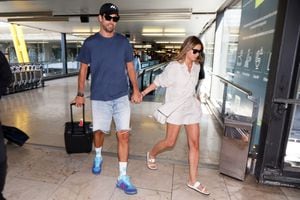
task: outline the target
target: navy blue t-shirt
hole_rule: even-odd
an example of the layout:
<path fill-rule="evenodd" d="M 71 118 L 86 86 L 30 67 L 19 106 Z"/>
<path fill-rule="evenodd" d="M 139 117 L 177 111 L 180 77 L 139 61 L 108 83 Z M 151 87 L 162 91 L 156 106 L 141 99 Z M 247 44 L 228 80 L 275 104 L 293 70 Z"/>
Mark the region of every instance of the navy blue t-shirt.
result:
<path fill-rule="evenodd" d="M 116 99 L 123 96 L 128 95 L 128 81 L 126 63 L 133 60 L 133 50 L 127 38 L 119 33 L 115 33 L 113 37 L 109 38 L 103 37 L 100 33 L 96 33 L 85 40 L 83 45 L 77 58 L 77 61 L 82 62 L 80 63 L 90 64 L 91 74 L 91 100 L 98 100 L 107 101 Z"/>

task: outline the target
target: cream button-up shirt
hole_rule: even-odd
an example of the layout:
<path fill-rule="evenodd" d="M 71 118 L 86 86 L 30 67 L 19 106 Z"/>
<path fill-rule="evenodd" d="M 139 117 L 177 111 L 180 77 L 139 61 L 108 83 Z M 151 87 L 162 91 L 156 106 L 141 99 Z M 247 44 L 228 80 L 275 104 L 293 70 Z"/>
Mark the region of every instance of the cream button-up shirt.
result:
<path fill-rule="evenodd" d="M 190 73 L 188 70 L 188 67 L 183 63 L 179 63 L 178 61 L 174 61 L 169 63 L 162 73 L 155 78 L 154 83 L 157 86 L 165 87 L 166 89 L 165 104 L 183 100 L 181 99 L 186 98 L 183 104 L 178 107 L 167 119 L 167 123 L 178 124 L 188 124 L 199 123 L 201 115 L 201 106 L 199 100 L 195 96 L 195 89 L 198 79 L 200 68 L 200 64 L 193 63 Z"/>

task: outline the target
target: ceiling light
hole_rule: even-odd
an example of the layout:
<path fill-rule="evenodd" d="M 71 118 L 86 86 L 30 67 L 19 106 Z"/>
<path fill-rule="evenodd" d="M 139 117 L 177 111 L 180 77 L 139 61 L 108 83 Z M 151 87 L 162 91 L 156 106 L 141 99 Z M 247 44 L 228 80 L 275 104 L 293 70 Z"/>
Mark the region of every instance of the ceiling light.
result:
<path fill-rule="evenodd" d="M 163 37 L 164 36 L 185 36 L 185 33 L 164 33 Z"/>
<path fill-rule="evenodd" d="M 121 20 L 124 21 L 159 21 L 180 20 L 187 20 L 191 19 L 192 13 L 192 9 L 188 8 L 183 8 L 181 9 L 146 9 L 132 10 L 128 10 L 124 12 L 120 12 Z"/>
<path fill-rule="evenodd" d="M 154 52 L 158 53 L 166 53 L 166 51 L 162 50 L 158 50 Z"/>
<path fill-rule="evenodd" d="M 183 42 L 181 41 L 155 41 L 155 43 L 160 44 L 180 44 Z"/>
<path fill-rule="evenodd" d="M 72 33 L 72 35 L 77 36 L 88 36 L 94 34 L 90 32 L 83 32 L 81 33 Z"/>
<path fill-rule="evenodd" d="M 183 33 L 142 33 L 143 36 L 166 36 L 164 37 L 173 36 L 184 36 L 187 34 Z"/>
<path fill-rule="evenodd" d="M 163 36 L 163 33 L 142 33 L 143 36 Z"/>
<path fill-rule="evenodd" d="M 144 34 L 144 32 L 147 33 L 154 33 L 163 32 L 163 28 L 159 27 L 144 27 L 142 31 Z"/>
<path fill-rule="evenodd" d="M 165 27 L 164 32 L 168 32 L 175 33 L 173 32 L 180 33 L 185 33 L 185 29 L 175 28 L 166 28 Z"/>
<path fill-rule="evenodd" d="M 180 49 L 181 46 L 177 45 L 166 45 L 165 48 L 168 49 Z"/>
<path fill-rule="evenodd" d="M 147 48 L 145 49 L 149 48 L 152 48 L 152 45 L 151 44 L 147 44 L 145 45 L 134 45 L 134 48 Z"/>
<path fill-rule="evenodd" d="M 177 36 L 186 36 L 185 29 L 174 28 L 170 28 L 152 27 L 144 27 L 142 31 L 142 35 L 145 36 Z"/>

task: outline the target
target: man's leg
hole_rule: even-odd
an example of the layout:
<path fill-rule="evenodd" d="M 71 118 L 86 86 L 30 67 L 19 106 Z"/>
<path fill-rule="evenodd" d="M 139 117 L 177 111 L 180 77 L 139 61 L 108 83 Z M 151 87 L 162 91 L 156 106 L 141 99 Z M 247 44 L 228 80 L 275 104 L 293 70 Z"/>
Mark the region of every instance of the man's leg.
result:
<path fill-rule="evenodd" d="M 6 159 L 7 161 L 6 155 L 6 151 L 4 141 L 3 133 L 1 123 L 0 124 L 0 200 L 4 200 L 6 198 L 4 198 L 2 193 L 4 189 L 5 181 L 6 177 L 7 165 Z"/>
<path fill-rule="evenodd" d="M 119 166 L 120 176 L 119 174 L 118 180 L 116 186 L 121 189 L 127 194 L 132 195 L 137 193 L 137 189 L 136 188 L 132 183 L 130 178 L 127 174 L 126 172 L 127 170 L 128 156 L 129 148 L 129 131 L 118 131 L 117 135 L 118 141 L 118 150 Z"/>
<path fill-rule="evenodd" d="M 128 158 L 129 148 L 129 132 L 127 131 L 120 131 L 117 133 L 118 143 L 118 158 L 119 162 L 120 176 L 122 176 L 126 175 L 127 167 Z"/>
<path fill-rule="evenodd" d="M 128 157 L 129 149 L 129 142 L 130 120 L 130 103 L 127 95 L 123 97 L 119 98 L 114 101 L 114 108 L 113 115 L 117 130 L 118 148 L 119 169 L 120 173 L 116 186 L 121 189 L 127 194 L 134 194 L 138 193 L 136 188 L 132 183 L 129 176 L 128 177 L 126 172 L 127 170 Z"/>
<path fill-rule="evenodd" d="M 102 156 L 102 149 L 104 141 L 104 133 L 99 130 L 98 130 L 94 132 L 94 145 L 96 153 L 94 160 L 92 171 L 95 174 L 100 174 L 102 170 L 102 165 L 103 161 Z"/>
<path fill-rule="evenodd" d="M 93 164 L 92 172 L 95 174 L 100 174 L 102 170 L 102 165 L 103 161 L 101 153 L 104 142 L 104 137 L 105 133 L 109 132 L 112 118 L 112 102 L 108 101 L 97 101 L 91 100 L 92 106 L 92 110 L 94 138 L 94 145 L 96 153 Z"/>

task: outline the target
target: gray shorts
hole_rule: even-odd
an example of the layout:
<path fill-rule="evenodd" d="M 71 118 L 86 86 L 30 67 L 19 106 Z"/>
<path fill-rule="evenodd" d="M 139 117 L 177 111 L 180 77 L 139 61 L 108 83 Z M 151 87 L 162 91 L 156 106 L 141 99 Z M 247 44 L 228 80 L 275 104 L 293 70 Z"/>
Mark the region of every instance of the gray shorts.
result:
<path fill-rule="evenodd" d="M 113 117 L 116 127 L 116 131 L 125 130 L 130 130 L 130 104 L 128 96 L 127 95 L 117 99 L 109 101 L 105 101 L 93 100 L 91 102 L 92 107 L 93 127 L 93 131 L 95 131 L 99 130 L 107 134 L 110 132 L 111 123 Z"/>

